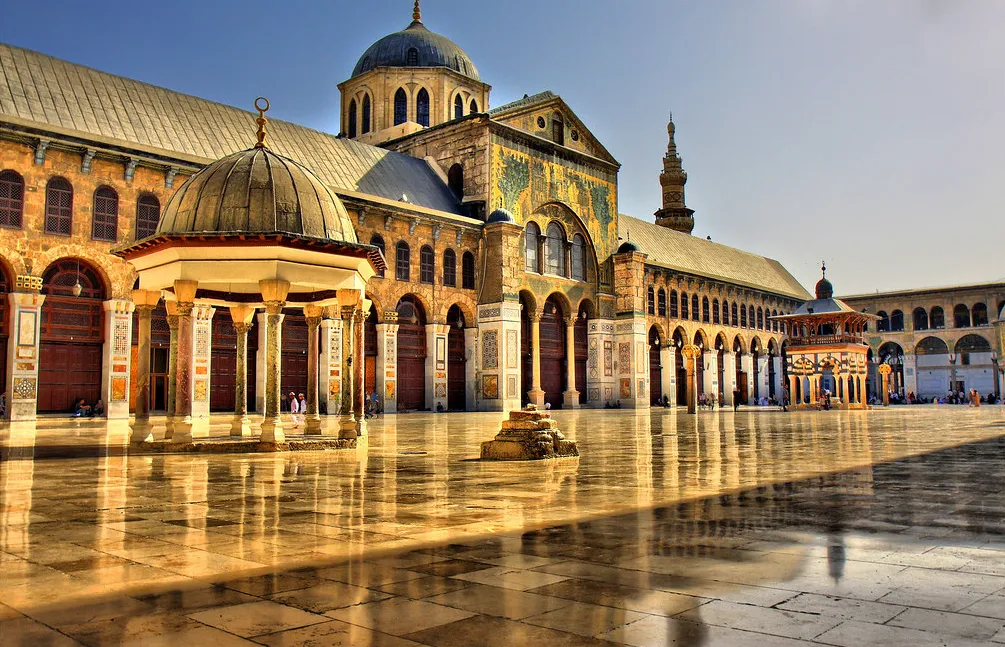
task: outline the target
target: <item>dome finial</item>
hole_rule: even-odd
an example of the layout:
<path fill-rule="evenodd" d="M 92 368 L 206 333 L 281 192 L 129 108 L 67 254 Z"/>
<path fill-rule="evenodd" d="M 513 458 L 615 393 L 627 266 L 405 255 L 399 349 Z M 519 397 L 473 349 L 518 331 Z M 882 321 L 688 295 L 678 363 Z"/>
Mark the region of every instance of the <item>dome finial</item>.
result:
<path fill-rule="evenodd" d="M 822 261 L 821 267 L 822 275 L 825 279 L 826 275 L 826 268 L 825 261 Z"/>
<path fill-rule="evenodd" d="M 266 138 L 266 131 L 265 126 L 267 122 L 264 114 L 270 109 L 270 102 L 264 97 L 258 97 L 255 101 L 255 108 L 259 111 L 259 115 L 255 122 L 258 124 L 257 137 L 258 140 L 254 148 L 266 148 L 265 140 Z"/>
<path fill-rule="evenodd" d="M 415 0 L 413 8 L 413 12 L 412 17 L 414 22 L 421 22 L 421 16 L 420 5 L 419 0 Z"/>

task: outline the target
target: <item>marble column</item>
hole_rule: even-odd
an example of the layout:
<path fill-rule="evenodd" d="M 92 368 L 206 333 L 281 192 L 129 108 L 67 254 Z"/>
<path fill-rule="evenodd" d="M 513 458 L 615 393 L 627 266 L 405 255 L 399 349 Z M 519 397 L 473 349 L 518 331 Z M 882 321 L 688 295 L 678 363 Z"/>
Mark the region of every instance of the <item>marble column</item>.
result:
<path fill-rule="evenodd" d="M 341 318 L 342 342 L 341 393 L 339 438 L 352 439 L 357 438 L 356 422 L 353 412 L 353 380 L 352 376 L 353 362 L 359 359 L 354 357 L 353 348 L 354 333 L 353 326 L 353 317 L 356 307 L 355 303 L 351 305 L 342 305 L 340 311 Z M 344 300 L 340 294 L 339 302 L 343 304 Z"/>
<path fill-rule="evenodd" d="M 580 409 L 579 393 L 576 389 L 575 341 L 575 325 L 577 317 L 574 315 L 566 318 L 566 353 L 567 375 L 567 388 L 563 395 L 563 408 L 568 409 Z"/>
<path fill-rule="evenodd" d="M 263 311 L 256 313 L 257 323 L 257 348 L 255 357 L 256 367 L 256 388 L 255 411 L 259 413 L 264 413 L 265 409 L 266 377 L 268 372 L 266 368 L 268 315 Z"/>
<path fill-rule="evenodd" d="M 723 378 L 724 382 L 723 389 L 724 402 L 725 406 L 732 407 L 734 404 L 734 399 L 733 392 L 736 387 L 736 357 L 734 353 L 727 350 L 723 354 Z"/>
<path fill-rule="evenodd" d="M 150 366 L 151 344 L 151 321 L 152 313 L 160 297 L 159 292 L 143 290 L 133 290 L 132 294 L 138 321 L 137 339 L 138 337 L 136 381 L 136 397 L 135 412 L 131 437 L 131 442 L 148 442 L 153 440 L 149 421 L 150 405 Z"/>
<path fill-rule="evenodd" d="M 192 356 L 191 360 L 192 390 L 192 405 L 193 437 L 208 437 L 210 429 L 210 410 L 212 343 L 212 322 L 216 309 L 206 305 L 196 305 L 192 312 Z"/>
<path fill-rule="evenodd" d="M 397 332 L 398 328 L 396 311 L 386 311 L 383 316 L 384 322 L 377 325 L 377 347 L 376 389 L 382 405 L 382 413 L 387 414 L 397 413 Z"/>
<path fill-rule="evenodd" d="M 695 414 L 697 410 L 696 403 L 697 402 L 696 387 L 696 361 L 701 352 L 698 346 L 688 344 L 681 349 L 685 359 L 685 366 L 687 374 L 687 412 L 690 414 Z"/>
<path fill-rule="evenodd" d="M 718 358 L 717 351 L 713 350 L 705 350 L 703 354 L 704 362 L 704 370 L 703 375 L 704 379 L 703 390 L 709 396 L 715 398 L 716 405 L 718 402 Z"/>
<path fill-rule="evenodd" d="M 175 280 L 174 285 L 178 322 L 177 358 L 175 406 L 173 432 L 171 439 L 174 443 L 193 443 L 192 426 L 192 408 L 193 328 L 192 313 L 195 306 L 194 299 L 197 289 L 197 281 Z"/>
<path fill-rule="evenodd" d="M 752 402 L 754 390 L 753 359 L 752 355 L 748 353 L 741 356 L 741 370 L 747 377 L 747 400 L 740 403 L 749 406 Z"/>
<path fill-rule="evenodd" d="M 235 405 L 234 416 L 232 422 L 230 436 L 248 438 L 252 436 L 251 423 L 248 414 L 248 398 L 247 394 L 248 380 L 248 336 L 255 313 L 255 308 L 246 306 L 231 306 L 230 312 L 236 337 Z"/>
<path fill-rule="evenodd" d="M 168 393 L 166 405 L 166 420 L 165 439 L 169 440 L 173 438 L 177 393 L 178 345 L 178 337 L 179 319 L 176 301 L 165 301 L 165 307 L 170 335 L 169 339 L 168 378 Z"/>
<path fill-rule="evenodd" d="M 289 281 L 277 280 L 260 280 L 259 284 L 266 310 L 267 320 L 266 343 L 264 419 L 262 423 L 260 439 L 262 443 L 285 443 L 285 435 L 280 416 L 282 351 L 282 324 L 284 317 L 282 312 L 290 286 Z"/>
<path fill-rule="evenodd" d="M 528 397 L 529 401 L 540 409 L 544 409 L 544 403 L 545 394 L 541 387 L 540 339 L 540 325 L 541 313 L 537 312 L 532 312 L 527 314 L 530 322 L 531 334 L 532 374 L 532 380 L 531 388 L 528 393 Z"/>
<path fill-rule="evenodd" d="M 12 422 L 23 421 L 32 421 L 36 419 L 40 345 L 41 308 L 46 296 L 39 294 L 42 278 L 24 275 L 19 275 L 16 280 L 17 292 L 11 292 L 7 294 L 10 336 L 7 343 L 6 382 L 7 419 Z"/>
<path fill-rule="evenodd" d="M 354 350 L 357 360 L 353 368 L 353 405 L 356 422 L 356 428 L 357 436 L 363 436 L 366 432 L 365 399 L 366 399 L 365 382 L 365 323 L 372 303 L 364 299 L 360 307 L 353 314 L 354 336 Z"/>
<path fill-rule="evenodd" d="M 319 402 L 324 404 L 323 411 L 324 415 L 338 415 L 340 406 L 341 378 L 341 321 L 339 317 L 338 306 L 325 306 L 319 332 L 321 355 L 319 361 L 319 385 L 320 397 Z"/>
<path fill-rule="evenodd" d="M 309 304 L 302 307 L 308 331 L 307 344 L 307 391 L 306 396 L 307 410 L 304 416 L 304 433 L 313 435 L 321 434 L 321 419 L 319 413 L 319 386 L 318 382 L 319 372 L 319 330 L 322 319 L 323 309 L 320 305 Z"/>
<path fill-rule="evenodd" d="M 477 348 L 479 331 L 477 327 L 464 328 L 465 350 L 465 407 L 466 411 L 476 411 L 477 360 Z"/>
<path fill-rule="evenodd" d="M 105 405 L 105 418 L 110 419 L 129 419 L 129 387 L 131 356 L 132 316 L 134 305 L 131 300 L 112 299 L 103 302 L 104 318 L 104 343 L 102 349 L 102 377 L 101 396 Z"/>
<path fill-rule="evenodd" d="M 661 347 L 660 352 L 661 374 L 662 392 L 659 396 L 667 395 L 670 405 L 676 407 L 676 348 L 669 344 Z"/>

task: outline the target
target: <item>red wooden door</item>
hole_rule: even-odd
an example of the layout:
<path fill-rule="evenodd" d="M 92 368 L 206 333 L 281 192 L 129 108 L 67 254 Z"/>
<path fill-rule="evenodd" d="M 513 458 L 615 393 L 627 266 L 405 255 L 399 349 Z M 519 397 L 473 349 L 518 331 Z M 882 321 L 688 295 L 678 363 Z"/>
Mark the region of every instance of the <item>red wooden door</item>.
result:
<path fill-rule="evenodd" d="M 100 345 L 50 342 L 43 342 L 40 351 L 40 364 L 38 398 L 38 412 L 70 412 L 76 401 L 83 397 L 88 404 L 96 402 L 101 396 L 102 353 Z"/>
<path fill-rule="evenodd" d="M 528 404 L 530 401 L 528 394 L 532 387 L 533 369 L 531 324 L 527 313 L 529 308 L 525 303 L 522 311 L 521 328 L 521 389 L 520 394 L 522 406 Z"/>
<path fill-rule="evenodd" d="M 307 392 L 307 325 L 302 312 L 293 310 L 286 310 L 282 328 L 282 356 L 281 379 L 281 393 L 285 400 L 290 392 L 298 394 Z"/>
<path fill-rule="evenodd" d="M 398 381 L 397 385 L 398 393 L 397 407 L 399 411 L 420 410 L 425 408 L 425 361 L 426 355 L 425 326 L 420 323 L 411 323 L 407 321 L 399 324 L 398 335 L 398 350 L 397 361 Z"/>
<path fill-rule="evenodd" d="M 454 411 L 463 411 L 466 407 L 465 382 L 465 349 L 464 330 L 451 325 L 448 335 L 448 409 Z"/>
<path fill-rule="evenodd" d="M 588 348 L 587 320 L 580 316 L 576 321 L 574 328 L 574 342 L 576 391 L 578 391 L 580 404 L 585 404 L 587 401 L 587 370 Z"/>
<path fill-rule="evenodd" d="M 649 365 L 650 387 L 650 401 L 651 405 L 661 405 L 663 393 L 662 376 L 660 361 L 660 347 L 651 343 L 649 350 Z"/>
<path fill-rule="evenodd" d="M 561 408 L 567 377 L 566 362 L 565 324 L 562 320 L 559 308 L 552 306 L 550 310 L 546 307 L 540 322 L 540 334 L 541 346 L 540 353 L 541 375 L 541 387 L 545 392 L 545 402 L 551 404 L 552 408 Z"/>

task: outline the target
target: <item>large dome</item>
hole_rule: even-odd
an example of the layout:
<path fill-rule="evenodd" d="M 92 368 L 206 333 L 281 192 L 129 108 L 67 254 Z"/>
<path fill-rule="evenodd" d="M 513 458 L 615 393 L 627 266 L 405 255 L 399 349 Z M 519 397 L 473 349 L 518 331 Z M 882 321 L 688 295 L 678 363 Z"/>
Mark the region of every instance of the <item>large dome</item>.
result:
<path fill-rule="evenodd" d="M 367 49 L 357 63 L 352 73 L 352 78 L 380 67 L 446 67 L 476 81 L 481 81 L 477 69 L 466 53 L 448 38 L 428 30 L 419 19 L 415 19 L 406 29 L 388 35 L 378 40 Z"/>
<path fill-rule="evenodd" d="M 358 243 L 354 228 L 342 203 L 312 172 L 294 161 L 274 153 L 263 147 L 255 147 L 222 158 L 195 173 L 173 194 L 165 207 L 156 235 L 231 234 L 239 233 L 275 235 L 280 234 L 351 243 Z"/>

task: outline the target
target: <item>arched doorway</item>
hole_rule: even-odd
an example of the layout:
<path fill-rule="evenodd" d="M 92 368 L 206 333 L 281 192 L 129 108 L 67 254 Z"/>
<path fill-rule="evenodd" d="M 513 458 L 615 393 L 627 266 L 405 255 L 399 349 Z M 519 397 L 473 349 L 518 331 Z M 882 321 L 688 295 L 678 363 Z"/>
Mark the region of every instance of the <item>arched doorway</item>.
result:
<path fill-rule="evenodd" d="M 684 344 L 684 338 L 683 329 L 677 328 L 674 332 L 671 342 L 676 349 L 675 356 L 676 396 L 676 402 L 679 406 L 687 404 L 687 374 L 685 362 L 682 351 Z"/>
<path fill-rule="evenodd" d="M 735 389 L 738 393 L 738 397 L 739 403 L 744 404 L 748 402 L 748 378 L 742 367 L 742 357 L 744 353 L 743 347 L 739 337 L 735 337 L 733 345 L 733 351 L 735 355 L 735 373 L 736 385 Z"/>
<path fill-rule="evenodd" d="M 574 327 L 574 351 L 576 388 L 580 404 L 586 404 L 588 395 L 587 388 L 588 335 L 588 322 L 589 314 L 586 306 L 581 305 Z"/>
<path fill-rule="evenodd" d="M 725 376 L 724 358 L 727 346 L 727 339 L 720 333 L 716 338 L 715 347 L 717 362 L 717 373 L 718 391 L 717 396 L 719 402 L 724 402 Z"/>
<path fill-rule="evenodd" d="M 97 270 L 87 262 L 66 258 L 55 262 L 44 271 L 42 293 L 47 295 L 42 307 L 41 340 L 39 367 L 38 412 L 69 412 L 77 399 L 83 398 L 89 403 L 93 403 L 101 397 L 103 325 L 103 302 L 106 298 L 105 286 Z M 76 285 L 80 286 L 79 296 L 74 296 Z"/>
<path fill-rule="evenodd" d="M 364 384 L 363 382 L 364 393 L 368 396 L 377 391 L 376 384 L 377 357 L 378 351 L 377 328 L 378 316 L 376 308 L 372 306 L 364 322 Z"/>
<path fill-rule="evenodd" d="M 398 315 L 398 349 L 397 354 L 398 392 L 397 411 L 421 410 L 426 408 L 425 387 L 426 344 L 426 317 L 423 307 L 417 298 L 411 295 L 405 295 L 399 301 L 396 308 Z"/>
<path fill-rule="evenodd" d="M 700 348 L 700 352 L 695 360 L 695 367 L 694 371 L 695 387 L 694 391 L 696 400 L 699 394 L 705 393 L 704 383 L 704 375 L 705 369 L 704 358 L 707 345 L 701 332 L 696 332 L 692 343 Z"/>
<path fill-rule="evenodd" d="M 552 408 L 561 408 L 563 399 L 563 394 L 567 387 L 566 352 L 566 337 L 564 315 L 561 303 L 554 295 L 546 300 L 540 322 L 540 342 L 541 387 L 545 394 L 545 402 L 550 403 Z"/>
<path fill-rule="evenodd" d="M 906 394 L 902 393 L 904 383 L 903 368 L 904 351 L 900 345 L 893 342 L 886 342 L 879 348 L 879 355 L 880 363 L 884 363 L 888 364 L 893 368 L 889 378 L 889 386 L 890 390 L 897 393 L 902 396 Z"/>
<path fill-rule="evenodd" d="M 225 308 L 218 308 L 213 318 L 212 327 L 212 356 L 211 363 L 212 373 L 210 391 L 210 411 L 234 411 L 236 402 L 237 344 L 237 337 L 229 310 Z M 247 394 L 249 410 L 254 410 L 256 389 L 256 358 L 258 346 L 257 318 L 253 318 L 252 326 L 248 333 L 246 362 L 247 370 Z M 160 369 L 156 356 L 164 354 L 162 350 L 155 347 L 152 342 L 152 369 Z M 154 390 L 159 384 L 152 377 L 151 388 L 152 409 L 160 394 L 155 394 Z M 166 381 L 161 388 L 166 387 Z"/>
<path fill-rule="evenodd" d="M 660 352 L 661 344 L 659 332 L 656 326 L 651 326 L 649 333 L 649 366 L 650 388 L 650 404 L 654 406 L 658 406 L 662 404 L 663 385 L 662 384 L 662 368 L 660 360 L 661 354 Z"/>
<path fill-rule="evenodd" d="M 752 386 L 753 396 L 755 403 L 761 398 L 760 377 L 761 379 L 759 362 L 761 358 L 762 351 L 759 340 L 755 337 L 751 343 L 751 354 Z"/>
<path fill-rule="evenodd" d="M 465 320 L 462 312 L 457 305 L 452 305 L 447 313 L 448 335 L 448 385 L 448 409 L 454 411 L 462 411 L 466 409 L 466 402 L 465 375 L 466 371 Z"/>
<path fill-rule="evenodd" d="M 521 331 L 520 335 L 521 355 L 521 404 L 526 406 L 530 401 L 529 392 L 532 388 L 533 370 L 532 343 L 531 316 L 536 310 L 536 303 L 531 295 L 526 292 L 520 292 L 521 310 Z"/>
<path fill-rule="evenodd" d="M 289 407 L 287 395 L 291 392 L 298 394 L 307 392 L 307 347 L 308 329 L 302 310 L 290 308 L 283 311 L 285 316 L 282 323 L 282 343 L 281 392 L 285 406 Z"/>
<path fill-rule="evenodd" d="M 768 361 L 767 365 L 769 398 L 777 398 L 776 390 L 777 376 L 775 361 L 778 352 L 773 339 L 768 344 Z"/>
<path fill-rule="evenodd" d="M 7 295 L 11 287 L 11 283 L 8 272 L 2 263 L 0 263 L 0 390 L 6 390 L 6 366 L 9 330 L 8 300 Z"/>

